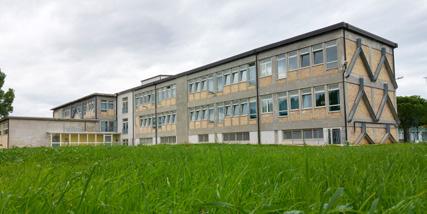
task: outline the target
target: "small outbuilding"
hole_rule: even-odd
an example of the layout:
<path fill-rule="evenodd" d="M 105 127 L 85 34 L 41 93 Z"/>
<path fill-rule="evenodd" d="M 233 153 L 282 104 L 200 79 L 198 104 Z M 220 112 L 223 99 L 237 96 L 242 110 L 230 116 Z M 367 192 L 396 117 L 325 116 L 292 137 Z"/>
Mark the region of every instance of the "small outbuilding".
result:
<path fill-rule="evenodd" d="M 20 117 L 10 116 L 0 120 L 0 148 L 27 147 L 46 147 L 72 145 L 95 144 L 109 144 L 118 143 L 120 138 L 120 134 L 116 132 L 100 132 L 99 127 L 99 121 L 95 120 L 81 119 L 61 119 L 53 118 L 31 117 Z"/>

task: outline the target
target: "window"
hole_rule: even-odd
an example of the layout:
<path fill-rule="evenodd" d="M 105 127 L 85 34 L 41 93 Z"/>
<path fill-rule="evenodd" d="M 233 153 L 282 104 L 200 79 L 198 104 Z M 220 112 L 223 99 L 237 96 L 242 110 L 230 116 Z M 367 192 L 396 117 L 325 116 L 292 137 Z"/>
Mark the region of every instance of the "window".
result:
<path fill-rule="evenodd" d="M 282 131 L 282 139 L 285 140 L 292 140 L 292 132 L 290 131 Z"/>
<path fill-rule="evenodd" d="M 316 139 L 323 139 L 323 129 L 319 128 L 320 129 L 313 129 L 313 138 Z"/>
<path fill-rule="evenodd" d="M 203 119 L 203 115 L 201 110 L 199 111 L 197 111 L 197 120 L 199 121 Z"/>
<path fill-rule="evenodd" d="M 233 73 L 232 74 L 232 83 L 235 84 L 239 82 L 239 73 L 237 72 Z"/>
<path fill-rule="evenodd" d="M 270 95 L 271 96 L 262 97 L 261 100 L 261 112 L 264 113 L 271 113 L 273 111 L 273 107 L 272 96 Z"/>
<path fill-rule="evenodd" d="M 226 74 L 224 75 L 225 81 L 225 85 L 230 85 L 231 83 L 231 75 L 230 74 Z"/>
<path fill-rule="evenodd" d="M 106 100 L 101 100 L 101 107 L 100 105 L 101 112 L 106 112 L 108 109 L 108 101 Z"/>
<path fill-rule="evenodd" d="M 294 70 L 298 68 L 297 57 L 297 51 L 293 51 L 289 53 L 288 56 L 289 56 L 288 58 L 289 68 L 290 70 Z"/>
<path fill-rule="evenodd" d="M 219 91 L 223 91 L 224 85 L 224 79 L 222 75 L 220 76 L 218 76 L 217 79 L 217 90 Z"/>
<path fill-rule="evenodd" d="M 260 77 L 263 77 L 268 76 L 272 74 L 272 63 L 271 59 L 267 59 L 260 62 Z"/>
<path fill-rule="evenodd" d="M 213 92 L 214 90 L 214 82 L 212 77 L 210 77 L 207 81 L 207 89 L 209 92 Z"/>
<path fill-rule="evenodd" d="M 302 137 L 301 130 L 292 130 L 292 134 L 291 132 L 292 135 L 292 139 L 302 139 Z"/>
<path fill-rule="evenodd" d="M 335 85 L 330 85 L 328 86 L 329 104 L 329 111 L 339 111 L 340 109 L 340 97 L 339 88 L 338 84 L 333 84 Z"/>
<path fill-rule="evenodd" d="M 170 123 L 173 124 L 177 123 L 176 122 L 176 114 L 175 113 L 171 115 Z"/>
<path fill-rule="evenodd" d="M 202 88 L 202 83 L 200 82 L 196 82 L 196 92 L 201 92 Z"/>
<path fill-rule="evenodd" d="M 324 86 L 318 86 L 320 87 L 315 87 L 315 91 L 316 107 L 320 107 L 325 106 L 325 95 Z"/>
<path fill-rule="evenodd" d="M 282 94 L 284 95 L 279 95 L 278 102 L 279 107 L 278 112 L 279 116 L 287 116 L 288 114 L 288 103 L 287 99 L 286 94 Z"/>
<path fill-rule="evenodd" d="M 171 88 L 171 97 L 174 98 L 176 97 L 176 85 L 173 85 Z"/>
<path fill-rule="evenodd" d="M 176 136 L 163 136 L 165 137 L 160 137 L 160 143 L 163 144 L 171 144 L 176 143 Z"/>
<path fill-rule="evenodd" d="M 226 107 L 225 105 L 225 112 L 226 116 L 232 116 L 233 114 L 232 110 L 232 106 L 231 105 L 227 105 Z"/>
<path fill-rule="evenodd" d="M 211 122 L 215 122 L 215 117 L 214 110 L 215 109 L 211 108 L 209 110 L 208 116 L 209 114 L 209 121 Z"/>
<path fill-rule="evenodd" d="M 249 112 L 248 104 L 246 100 L 245 102 L 243 102 L 239 105 L 241 105 L 241 115 L 247 115 Z"/>
<path fill-rule="evenodd" d="M 219 121 L 223 121 L 225 116 L 224 111 L 224 107 L 223 106 L 219 106 L 218 109 L 218 119 Z"/>
<path fill-rule="evenodd" d="M 287 78 L 287 70 L 286 59 L 286 55 L 284 54 L 277 56 L 277 63 L 278 75 L 278 79 Z"/>
<path fill-rule="evenodd" d="M 251 65 L 249 68 L 249 83 L 252 84 L 256 84 L 256 70 L 255 66 L 256 67 L 255 65 Z"/>
<path fill-rule="evenodd" d="M 256 98 L 252 98 L 249 103 L 249 109 L 250 119 L 254 119 L 257 118 L 257 105 Z"/>
<path fill-rule="evenodd" d="M 115 125 L 114 121 L 101 121 L 101 132 L 113 132 L 114 130 L 114 125 Z"/>
<path fill-rule="evenodd" d="M 126 119 L 123 119 L 122 124 L 122 132 L 123 134 L 127 134 L 128 132 L 128 119 L 124 118 Z"/>
<path fill-rule="evenodd" d="M 312 139 L 313 137 L 313 130 L 311 129 L 307 129 L 309 130 L 303 130 L 303 135 L 304 139 Z"/>
<path fill-rule="evenodd" d="M 242 68 L 240 71 L 239 81 L 240 80 L 242 82 L 248 81 L 247 80 L 247 70 L 246 68 Z"/>
<path fill-rule="evenodd" d="M 336 41 L 332 41 L 327 43 L 326 44 L 326 65 L 327 69 L 337 67 L 338 58 L 337 57 L 337 46 Z"/>
<path fill-rule="evenodd" d="M 193 82 L 191 92 L 194 93 L 197 91 L 197 85 L 198 84 L 194 83 Z"/>
<path fill-rule="evenodd" d="M 233 115 L 235 116 L 239 116 L 240 114 L 240 108 L 239 104 L 234 104 L 233 107 Z"/>
<path fill-rule="evenodd" d="M 208 109 L 203 109 L 203 120 L 208 120 Z"/>
<path fill-rule="evenodd" d="M 312 97 L 311 88 L 306 88 L 308 89 L 303 89 L 302 92 L 302 101 L 303 109 L 307 109 L 312 108 Z"/>
<path fill-rule="evenodd" d="M 112 143 L 112 135 L 104 135 L 104 143 Z"/>
<path fill-rule="evenodd" d="M 207 80 L 203 80 L 201 83 L 201 87 L 202 89 L 200 90 L 205 91 L 206 91 L 208 86 L 207 85 Z"/>
<path fill-rule="evenodd" d="M 291 106 L 291 110 L 298 110 L 299 108 L 299 96 L 298 91 L 292 91 L 294 92 L 290 92 L 290 98 Z"/>
<path fill-rule="evenodd" d="M 128 98 L 126 97 L 124 98 L 122 98 L 122 113 L 128 113 Z"/>
<path fill-rule="evenodd" d="M 300 55 L 300 59 L 301 67 L 306 67 L 310 66 L 310 55 L 309 48 L 304 48 L 303 50 L 302 48 Z"/>
<path fill-rule="evenodd" d="M 198 142 L 209 142 L 209 135 L 207 134 L 200 134 L 202 135 L 198 135 Z"/>
<path fill-rule="evenodd" d="M 153 142 L 153 138 L 149 137 L 147 138 L 140 138 L 139 141 L 140 144 L 152 144 Z"/>
<path fill-rule="evenodd" d="M 250 139 L 250 137 L 249 132 L 237 132 L 235 133 L 223 133 L 223 141 L 225 142 L 242 141 L 249 141 Z"/>
<path fill-rule="evenodd" d="M 100 108 L 102 112 L 106 112 L 106 111 L 114 109 L 114 105 L 113 101 L 101 100 L 101 106 Z"/>
<path fill-rule="evenodd" d="M 323 49 L 322 44 L 320 44 L 312 46 L 313 58 L 313 64 L 315 65 L 324 63 L 323 62 Z"/>

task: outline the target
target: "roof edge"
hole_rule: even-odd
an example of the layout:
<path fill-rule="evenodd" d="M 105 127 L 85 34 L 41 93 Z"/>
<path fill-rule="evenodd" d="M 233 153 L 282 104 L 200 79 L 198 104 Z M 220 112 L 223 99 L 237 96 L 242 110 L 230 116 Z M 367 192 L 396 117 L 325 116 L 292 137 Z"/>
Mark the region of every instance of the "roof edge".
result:
<path fill-rule="evenodd" d="M 116 92 L 115 94 L 101 93 L 93 93 L 91 94 L 90 94 L 68 102 L 55 107 L 50 110 L 54 110 L 53 111 L 66 106 L 71 105 L 89 98 L 97 96 L 112 97 L 116 97 Z"/>
<path fill-rule="evenodd" d="M 93 119 L 74 119 L 60 118 L 42 117 L 21 116 L 20 116 L 8 116 L 1 119 L 0 118 L 0 122 L 2 122 L 6 120 L 29 120 L 48 121 L 57 121 L 74 122 L 96 122 L 99 120 Z"/>

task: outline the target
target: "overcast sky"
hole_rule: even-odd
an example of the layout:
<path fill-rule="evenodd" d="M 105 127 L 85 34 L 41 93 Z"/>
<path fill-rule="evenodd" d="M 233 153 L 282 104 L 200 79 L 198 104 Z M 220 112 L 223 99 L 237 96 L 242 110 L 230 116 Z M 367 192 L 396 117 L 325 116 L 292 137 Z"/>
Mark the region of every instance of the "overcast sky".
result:
<path fill-rule="evenodd" d="M 396 51 L 396 75 L 405 77 L 398 81 L 399 87 L 398 95 L 420 95 L 427 97 L 426 69 L 427 59 L 427 1 L 344 1 L 340 0 L 328 1 L 320 0 L 307 2 L 299 1 L 269 0 L 233 1 L 213 0 L 209 1 L 177 0 L 168 2 L 139 0 L 86 0 L 82 1 L 42 0 L 0 0 L 0 67 L 7 75 L 6 86 L 15 89 L 14 115 L 37 116 L 51 116 L 51 108 L 63 103 L 94 92 L 113 93 L 138 85 L 140 80 L 159 74 L 175 74 L 264 45 L 343 21 L 347 22 L 398 43 L 399 47 Z"/>

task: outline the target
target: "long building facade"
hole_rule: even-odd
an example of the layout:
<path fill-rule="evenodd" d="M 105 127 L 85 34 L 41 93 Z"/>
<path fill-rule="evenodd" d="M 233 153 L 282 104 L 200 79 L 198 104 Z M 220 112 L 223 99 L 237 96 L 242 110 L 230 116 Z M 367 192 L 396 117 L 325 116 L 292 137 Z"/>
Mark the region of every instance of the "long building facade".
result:
<path fill-rule="evenodd" d="M 397 85 L 395 75 L 394 50 L 398 44 L 346 23 L 339 23 L 330 26 L 255 49 L 197 68 L 173 76 L 161 75 L 141 81 L 140 85 L 115 94 L 94 94 L 54 108 L 53 116 L 57 119 L 93 119 L 99 123 L 99 132 L 111 132 L 120 134 L 120 143 L 127 145 L 202 143 L 288 144 L 295 145 L 354 144 L 379 144 L 396 142 L 398 121 L 396 105 L 396 95 Z"/>

